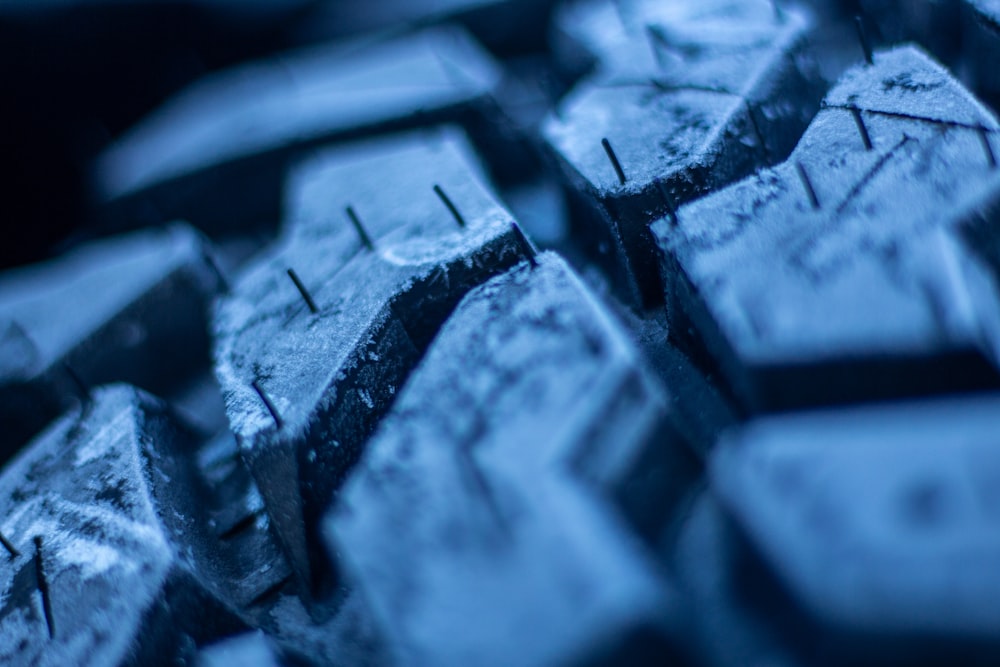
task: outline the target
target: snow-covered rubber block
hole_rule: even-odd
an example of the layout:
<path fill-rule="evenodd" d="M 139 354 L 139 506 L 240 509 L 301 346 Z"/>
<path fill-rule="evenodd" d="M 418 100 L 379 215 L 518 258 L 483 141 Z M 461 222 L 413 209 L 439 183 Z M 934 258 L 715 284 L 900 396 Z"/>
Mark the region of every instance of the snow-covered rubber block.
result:
<path fill-rule="evenodd" d="M 688 201 L 745 176 L 761 165 L 784 159 L 814 113 L 823 92 L 817 79 L 805 63 L 812 20 L 807 14 L 791 8 L 776 16 L 773 3 L 765 0 L 711 0 L 696 3 L 608 2 L 583 6 L 595 15 L 579 22 L 609 54 L 623 54 L 573 90 L 544 124 L 543 135 L 583 213 L 575 217 L 581 233 L 598 253 L 602 252 L 623 292 L 650 304 L 662 300 L 657 278 L 655 249 L 646 225 Z"/>
<path fill-rule="evenodd" d="M 299 575 L 316 584 L 308 562 L 328 567 L 325 554 L 309 535 L 365 440 L 442 322 L 467 291 L 533 252 L 484 182 L 465 138 L 458 132 L 446 130 L 390 137 L 335 149 L 300 167 L 293 180 L 288 233 L 271 254 L 256 262 L 240 277 L 232 293 L 218 302 L 214 318 L 216 370 L 232 428 Z"/>
<path fill-rule="evenodd" d="M 180 224 L 163 229 L 140 232 L 86 244 L 56 260 L 0 274 L 0 462 L 76 400 L 81 400 L 91 386 L 116 381 L 129 382 L 158 393 L 168 393 L 171 388 L 207 363 L 209 356 L 206 307 L 222 283 L 208 248 L 193 230 Z"/>
<path fill-rule="evenodd" d="M 974 86 L 978 93 L 993 104 L 995 109 L 1000 99 L 1000 83 L 996 74 L 1000 69 L 1000 3 L 995 0 L 962 0 L 964 61 L 969 69 Z"/>
<path fill-rule="evenodd" d="M 567 265 L 553 253 L 543 253 L 535 266 L 525 262 L 469 293 L 449 319 L 377 431 L 324 524 L 327 537 L 381 623 L 389 648 L 399 665 L 470 665 L 639 664 L 664 657 L 672 596 L 641 548 L 640 533 L 658 535 L 693 477 L 684 442 L 675 434 L 663 389 L 643 373 L 633 344 Z"/>
<path fill-rule="evenodd" d="M 96 390 L 91 403 L 81 417 L 71 413 L 53 424 L 6 467 L 0 480 L 0 589 L 5 591 L 0 607 L 0 662 L 7 664 L 69 665 L 127 665 L 158 664 L 183 657 L 199 643 L 230 634 L 243 626 L 233 611 L 244 588 L 221 568 L 203 509 L 210 492 L 198 482 L 190 454 L 198 443 L 172 419 L 161 403 L 131 387 L 117 385 Z"/>
<path fill-rule="evenodd" d="M 791 595 L 814 620 L 832 634 L 855 635 L 868 639 L 858 645 L 878 656 L 881 643 L 884 664 L 898 664 L 891 651 L 921 647 L 920 659 L 935 645 L 951 661 L 918 664 L 993 664 L 1000 656 L 1000 611 L 995 602 L 1000 593 L 1000 538 L 997 489 L 1000 482 L 1000 396 L 992 395 L 931 402 L 880 406 L 774 418 L 753 423 L 719 446 L 711 461 L 711 484 Z M 972 662 L 962 660 L 983 650 L 992 660 Z"/>
<path fill-rule="evenodd" d="M 998 206 L 1000 198 L 998 121 L 939 65 L 913 46 L 877 53 L 874 66 L 858 66 L 845 74 L 787 162 L 680 209 L 675 220 L 667 217 L 651 226 L 663 253 L 663 275 L 680 330 L 693 326 L 741 401 L 753 411 L 996 385 L 996 350 L 1000 328 L 995 273 L 1000 267 Z"/>
<path fill-rule="evenodd" d="M 492 95 L 501 75 L 494 62 L 464 32 L 455 28 L 437 28 L 392 40 L 325 45 L 220 73 L 190 87 L 137 126 L 101 155 L 94 166 L 95 194 L 107 223 L 117 227 L 181 217 L 208 231 L 243 229 L 250 224 L 274 225 L 278 217 L 284 173 L 299 148 L 434 122 L 455 121 L 476 132 L 495 108 Z"/>

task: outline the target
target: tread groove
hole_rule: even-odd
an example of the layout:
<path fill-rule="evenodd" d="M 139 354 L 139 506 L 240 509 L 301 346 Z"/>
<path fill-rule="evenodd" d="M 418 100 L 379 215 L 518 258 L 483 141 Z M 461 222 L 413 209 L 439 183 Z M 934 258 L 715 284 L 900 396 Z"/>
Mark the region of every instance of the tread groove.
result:
<path fill-rule="evenodd" d="M 237 521 L 219 534 L 219 540 L 229 540 L 253 526 L 261 515 L 262 517 L 263 509 L 248 514 Z"/>
<path fill-rule="evenodd" d="M 294 575 L 290 574 L 273 584 L 256 596 L 249 602 L 248 606 L 253 607 L 263 605 L 273 599 L 288 585 L 292 582 L 293 576 Z"/>

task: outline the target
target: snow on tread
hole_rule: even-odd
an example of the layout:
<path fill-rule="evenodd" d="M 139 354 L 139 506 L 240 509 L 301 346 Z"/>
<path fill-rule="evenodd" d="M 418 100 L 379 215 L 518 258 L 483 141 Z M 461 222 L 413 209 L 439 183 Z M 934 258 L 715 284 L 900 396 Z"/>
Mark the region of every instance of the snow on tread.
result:
<path fill-rule="evenodd" d="M 658 301 L 655 252 L 646 224 L 683 203 L 747 175 L 762 164 L 771 163 L 787 155 L 815 110 L 822 92 L 810 69 L 804 66 L 812 20 L 806 13 L 790 9 L 776 17 L 772 2 L 717 0 L 699 3 L 609 2 L 584 5 L 604 18 L 594 24 L 616 26 L 598 49 L 625 54 L 579 85 L 562 102 L 542 130 L 569 187 L 585 208 L 591 227 L 579 231 L 603 240 L 605 251 L 617 253 L 608 258 L 620 284 L 648 303 Z"/>
<path fill-rule="evenodd" d="M 162 393 L 207 362 L 209 345 L 205 310 L 221 280 L 199 236 L 187 226 L 176 225 L 162 230 L 150 230 L 89 243 L 53 261 L 0 273 L 0 463 L 94 385 L 123 380 Z"/>
<path fill-rule="evenodd" d="M 232 293 L 218 302 L 214 318 L 216 372 L 224 395 L 231 426 L 299 575 L 318 584 L 323 575 L 309 563 L 326 565 L 327 559 L 309 534 L 362 445 L 434 333 L 466 291 L 521 259 L 531 246 L 514 232 L 510 216 L 483 182 L 467 142 L 459 132 L 445 129 L 437 132 L 413 133 L 332 149 L 296 171 L 289 207 L 295 213 L 285 238 L 240 277 Z"/>
<path fill-rule="evenodd" d="M 1000 144 L 998 121 L 942 68 L 913 46 L 877 53 L 874 66 L 858 66 L 845 74 L 787 162 L 679 209 L 675 220 L 666 217 L 651 226 L 663 254 L 665 287 L 681 328 L 692 323 L 739 398 L 753 411 L 995 385 L 999 318 L 996 282 L 997 206 L 1000 202 L 1000 176 L 995 157 Z"/>
<path fill-rule="evenodd" d="M 868 639 L 859 645 L 892 665 L 919 646 L 936 647 L 945 664 L 993 663 L 1000 651 L 996 633 L 1000 617 L 995 601 L 1000 593 L 1000 579 L 995 564 L 1000 557 L 1000 515 L 997 500 L 1000 460 L 997 443 L 1000 432 L 1000 399 L 995 395 L 775 417 L 751 423 L 718 447 L 711 462 L 711 484 L 795 600 L 828 632 L 855 633 Z"/>
<path fill-rule="evenodd" d="M 958 46 L 962 4 L 969 0 L 858 0 L 858 5 L 868 25 L 874 27 L 873 35 L 888 45 L 914 40 L 941 58 L 947 58 Z"/>
<path fill-rule="evenodd" d="M 670 591 L 630 534 L 638 527 L 658 535 L 692 476 L 684 443 L 673 429 L 663 390 L 641 371 L 637 350 L 561 259 L 547 252 L 537 257 L 537 267 L 525 262 L 469 293 L 443 328 L 377 432 L 325 523 L 332 550 L 342 558 L 381 622 L 394 658 L 404 665 L 533 665 L 595 663 L 636 664 L 662 658 L 664 625 L 672 612 Z"/>
<path fill-rule="evenodd" d="M 92 402 L 80 417 L 71 413 L 53 424 L 6 467 L 0 480 L 0 531 L 3 537 L 2 602 L 0 609 L 0 663 L 48 665 L 83 664 L 102 665 L 147 664 L 181 655 L 191 641 L 205 641 L 243 627 L 234 611 L 247 586 L 221 572 L 205 515 L 198 512 L 209 491 L 197 483 L 190 464 L 191 436 L 175 424 L 158 401 L 125 385 L 95 390 Z"/>
<path fill-rule="evenodd" d="M 393 40 L 322 45 L 214 75 L 184 91 L 137 126 L 101 155 L 95 167 L 95 193 L 107 222 L 117 225 L 182 217 L 207 230 L 244 228 L 249 224 L 274 224 L 280 205 L 280 185 L 286 168 L 298 149 L 326 142 L 434 122 L 455 121 L 475 130 L 494 109 L 492 95 L 501 74 L 490 58 L 459 28 L 437 27 Z"/>

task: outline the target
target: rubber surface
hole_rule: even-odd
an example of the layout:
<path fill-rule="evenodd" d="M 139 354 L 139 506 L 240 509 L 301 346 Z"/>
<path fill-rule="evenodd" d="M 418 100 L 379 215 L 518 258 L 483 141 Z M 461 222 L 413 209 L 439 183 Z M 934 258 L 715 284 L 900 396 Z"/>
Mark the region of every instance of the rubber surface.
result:
<path fill-rule="evenodd" d="M 340 0 L 247 3 L 195 0 L 153 6 L 82 0 L 56 3 L 8 3 L 0 9 L 1 52 L 13 69 L 34 39 L 42 56 L 11 79 L 10 127 L 26 129 L 11 155 L 32 156 L 2 187 L 31 182 L 22 196 L 0 201 L 8 220 L 45 219 L 5 232 L 4 266 L 45 256 L 46 261 L 0 271 L 0 662 L 22 665 L 663 665 L 988 665 L 1000 663 L 997 593 L 1000 378 L 1000 191 L 996 3 L 967 0 L 805 2 L 752 0 L 411 1 L 365 7 Z M 37 192 L 56 193 L 53 210 L 26 205 Z M 69 83 L 69 71 L 94 73 L 92 87 Z M 193 34 L 184 44 L 171 31 L 186 22 Z"/>
<path fill-rule="evenodd" d="M 997 120 L 935 63 L 910 46 L 875 55 L 875 65 L 852 68 L 828 94 L 820 111 L 787 162 L 695 202 L 651 226 L 664 255 L 663 272 L 677 318 L 694 324 L 745 404 L 760 410 L 925 392 L 981 388 L 995 383 L 995 351 L 1000 313 L 991 276 L 997 269 L 990 251 L 1000 195 L 1000 172 L 996 168 L 993 143 L 997 141 Z"/>

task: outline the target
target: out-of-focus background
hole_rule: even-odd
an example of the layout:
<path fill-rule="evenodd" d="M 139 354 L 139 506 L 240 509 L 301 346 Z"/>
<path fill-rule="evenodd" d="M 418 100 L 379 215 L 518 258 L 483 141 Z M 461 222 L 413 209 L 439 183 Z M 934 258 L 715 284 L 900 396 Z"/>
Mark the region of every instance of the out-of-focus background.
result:
<path fill-rule="evenodd" d="M 481 41 L 507 55 L 529 54 L 543 47 L 551 2 L 519 2 L 523 11 L 497 11 L 497 6 L 513 4 L 470 0 L 436 0 L 431 2 L 338 0 L 188 0 L 166 1 L 86 0 L 5 0 L 0 3 L 0 81 L 3 87 L 3 103 L 0 107 L 0 185 L 4 238 L 0 246 L 0 268 L 27 263 L 58 253 L 61 244 L 85 221 L 88 212 L 87 169 L 93 158 L 119 134 L 186 85 L 212 71 L 289 48 L 452 18 L 462 21 Z"/>

